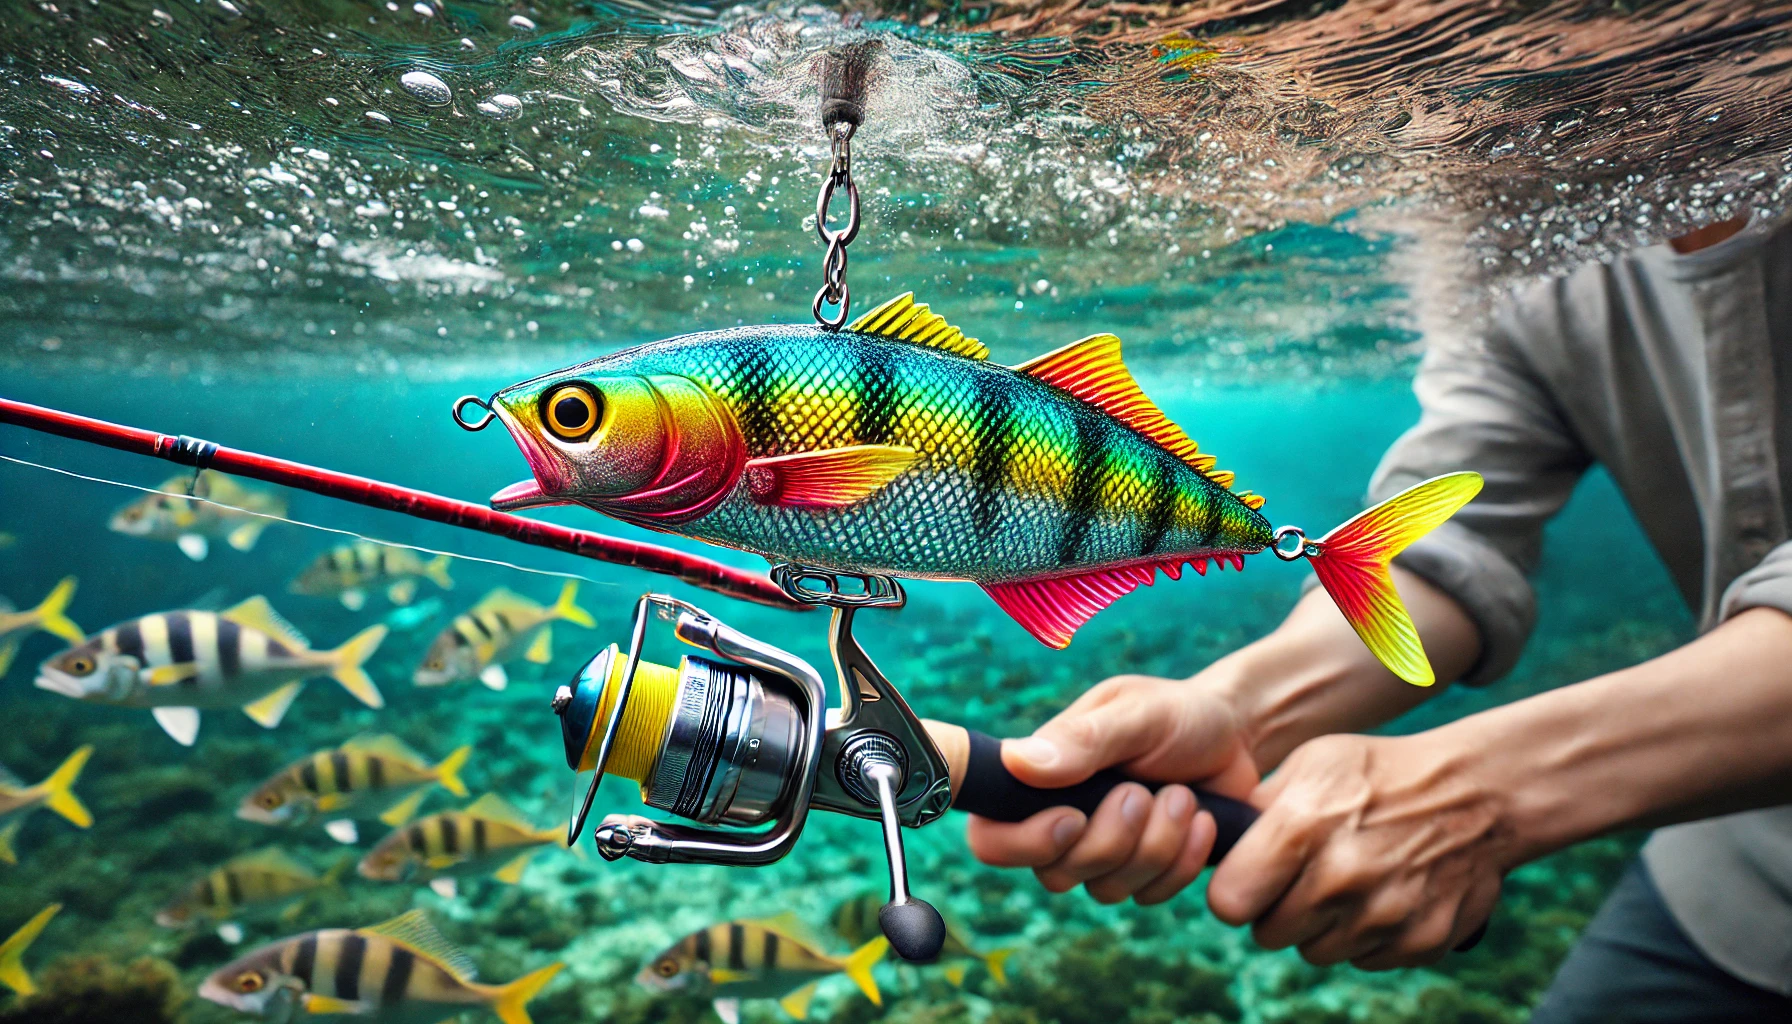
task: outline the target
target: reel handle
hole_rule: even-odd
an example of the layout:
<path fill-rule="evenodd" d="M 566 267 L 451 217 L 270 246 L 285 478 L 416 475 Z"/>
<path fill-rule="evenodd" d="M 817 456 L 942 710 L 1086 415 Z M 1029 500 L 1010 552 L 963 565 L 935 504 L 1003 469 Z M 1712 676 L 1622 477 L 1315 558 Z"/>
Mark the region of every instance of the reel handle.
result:
<path fill-rule="evenodd" d="M 968 728 L 969 750 L 964 772 L 952 807 L 1002 822 L 1018 822 L 1051 807 L 1070 806 L 1092 815 L 1109 791 L 1124 782 L 1137 781 L 1154 792 L 1166 783 L 1132 780 L 1114 769 L 1105 769 L 1079 784 L 1058 789 L 1040 789 L 1021 782 L 1004 766 L 1000 754 L 1001 740 Z M 1217 825 L 1217 835 L 1208 862 L 1216 865 L 1233 847 L 1259 815 L 1257 809 L 1238 799 L 1195 789 L 1198 809 L 1211 813 Z"/>

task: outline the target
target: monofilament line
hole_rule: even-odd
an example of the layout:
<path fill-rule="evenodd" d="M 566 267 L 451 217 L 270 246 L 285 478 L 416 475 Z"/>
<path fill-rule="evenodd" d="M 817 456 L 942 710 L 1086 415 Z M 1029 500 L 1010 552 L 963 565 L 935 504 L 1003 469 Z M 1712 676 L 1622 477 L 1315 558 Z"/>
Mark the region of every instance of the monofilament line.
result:
<path fill-rule="evenodd" d="M 407 550 L 430 555 L 442 555 L 458 560 L 501 567 L 529 574 L 578 580 L 602 586 L 621 586 L 615 582 L 596 580 L 583 574 L 530 567 L 507 561 L 476 556 L 376 538 L 345 529 L 326 526 L 242 508 L 208 498 L 179 492 L 172 492 L 78 472 L 1 454 L 0 461 L 45 471 L 84 481 L 108 485 L 135 491 L 202 503 L 239 514 L 338 535 L 387 547 Z"/>

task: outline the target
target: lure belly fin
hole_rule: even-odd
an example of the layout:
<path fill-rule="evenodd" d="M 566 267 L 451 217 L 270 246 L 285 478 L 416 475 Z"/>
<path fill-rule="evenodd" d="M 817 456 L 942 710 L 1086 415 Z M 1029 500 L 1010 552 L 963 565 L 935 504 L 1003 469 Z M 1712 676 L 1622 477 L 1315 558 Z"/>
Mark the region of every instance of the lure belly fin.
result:
<path fill-rule="evenodd" d="M 1057 650 L 1067 647 L 1078 628 L 1115 601 L 1143 585 L 1151 585 L 1159 568 L 1173 579 L 1179 579 L 1184 563 L 1192 564 L 1198 573 L 1205 574 L 1205 559 L 1184 559 L 1100 569 L 1076 575 L 984 585 L 983 589 L 1005 611 L 1040 642 Z M 1242 569 L 1242 556 L 1221 554 L 1214 556 L 1215 565 L 1232 564 Z"/>
<path fill-rule="evenodd" d="M 910 467 L 920 457 L 913 447 L 894 445 L 863 445 L 750 460 L 746 465 L 747 482 L 754 499 L 765 504 L 789 507 L 825 509 L 847 506 L 866 499 Z"/>
<path fill-rule="evenodd" d="M 1353 517 L 1317 541 L 1318 553 L 1309 555 L 1309 561 L 1323 587 L 1370 651 L 1399 678 L 1418 686 L 1430 686 L 1436 679 L 1415 627 L 1395 589 L 1388 569 L 1391 559 L 1410 544 L 1442 523 L 1480 492 L 1484 480 L 1478 473 L 1460 472 L 1428 479 Z"/>

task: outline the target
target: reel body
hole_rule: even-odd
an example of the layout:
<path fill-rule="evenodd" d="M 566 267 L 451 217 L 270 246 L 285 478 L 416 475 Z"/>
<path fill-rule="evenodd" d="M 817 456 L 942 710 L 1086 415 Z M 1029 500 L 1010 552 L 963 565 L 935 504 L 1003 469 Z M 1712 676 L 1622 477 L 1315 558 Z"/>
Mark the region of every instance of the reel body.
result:
<path fill-rule="evenodd" d="M 893 896 L 879 916 L 886 934 L 903 958 L 925 963 L 937 957 L 946 932 L 936 910 L 908 893 L 900 830 L 939 819 L 952 803 L 948 764 L 921 722 L 852 636 L 853 618 L 861 607 L 899 607 L 905 599 L 899 583 L 883 577 L 859 577 L 860 591 L 844 592 L 835 573 L 778 565 L 772 577 L 793 599 L 832 606 L 830 640 L 839 686 L 839 707 L 829 710 L 825 685 L 814 668 L 798 657 L 740 633 L 691 604 L 661 594 L 645 594 L 637 604 L 628 652 L 613 645 L 597 654 L 554 696 L 569 768 L 596 773 L 569 825 L 569 844 L 580 836 L 604 774 L 620 774 L 640 782 L 643 802 L 701 826 L 654 820 L 638 815 L 609 815 L 593 831 L 594 842 L 605 859 L 628 857 L 655 863 L 765 864 L 781 858 L 794 846 L 811 807 L 882 821 Z M 702 650 L 672 667 L 642 661 L 641 652 L 650 615 L 672 622 L 675 636 Z"/>

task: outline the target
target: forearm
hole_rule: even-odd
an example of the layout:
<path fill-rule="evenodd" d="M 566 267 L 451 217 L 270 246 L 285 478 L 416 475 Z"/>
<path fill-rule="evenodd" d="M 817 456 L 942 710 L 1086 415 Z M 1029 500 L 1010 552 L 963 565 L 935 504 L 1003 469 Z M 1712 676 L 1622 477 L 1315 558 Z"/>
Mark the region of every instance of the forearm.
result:
<path fill-rule="evenodd" d="M 1302 742 L 1323 734 L 1361 731 L 1386 722 L 1443 690 L 1445 686 L 1415 687 L 1398 679 L 1372 656 L 1324 592 L 1316 588 L 1305 595 L 1283 623 L 1269 635 L 1213 664 L 1193 681 L 1218 688 L 1237 711 L 1258 770 L 1268 772 Z M 1397 568 L 1393 571 L 1397 588 L 1413 619 L 1439 679 L 1448 682 L 1466 673 L 1480 653 L 1480 637 L 1472 621 L 1453 599 L 1418 577 Z"/>
<path fill-rule="evenodd" d="M 1786 802 L 1792 798 L 1792 618 L 1773 609 L 1759 608 L 1743 613 L 1694 642 L 1649 662 L 1470 717 L 1408 739 L 1426 745 L 1446 768 L 1441 775 L 1463 779 L 1501 808 L 1497 817 L 1510 864 L 1521 863 L 1592 836 L 1627 827 L 1654 826 Z"/>

